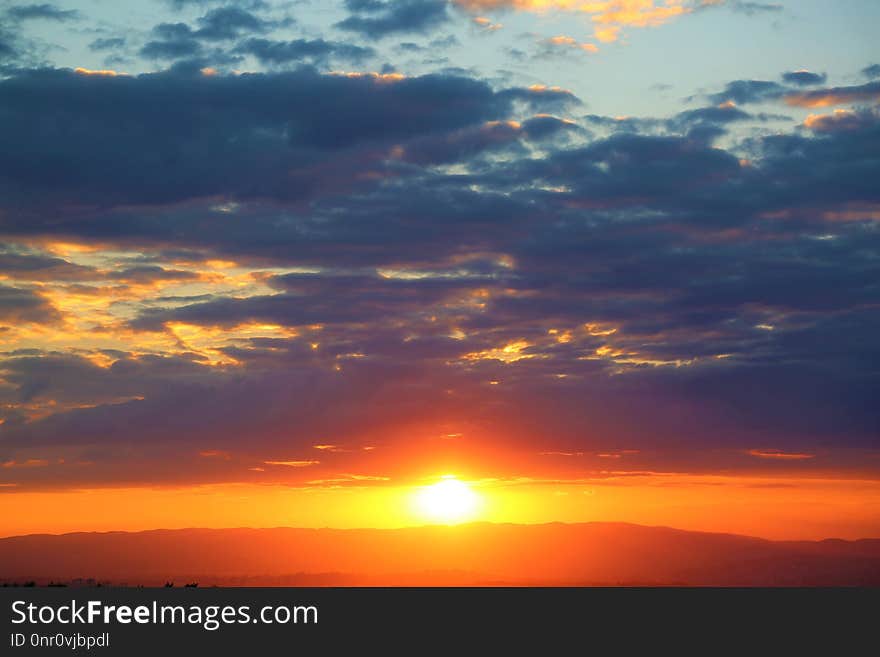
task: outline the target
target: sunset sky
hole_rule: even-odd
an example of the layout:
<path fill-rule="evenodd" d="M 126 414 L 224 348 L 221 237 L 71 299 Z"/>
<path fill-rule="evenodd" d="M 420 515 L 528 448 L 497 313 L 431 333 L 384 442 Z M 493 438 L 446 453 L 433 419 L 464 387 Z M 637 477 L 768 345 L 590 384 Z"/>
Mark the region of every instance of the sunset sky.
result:
<path fill-rule="evenodd" d="M 780 538 L 880 537 L 880 44 L 880 4 L 874 0 L 749 2 L 744 0 L 244 0 L 90 0 L 27 4 L 0 0 L 0 534 L 207 526 L 387 527 L 451 520 L 526 522 L 616 520 Z M 470 495 L 455 518 L 432 517 L 432 490 Z"/>

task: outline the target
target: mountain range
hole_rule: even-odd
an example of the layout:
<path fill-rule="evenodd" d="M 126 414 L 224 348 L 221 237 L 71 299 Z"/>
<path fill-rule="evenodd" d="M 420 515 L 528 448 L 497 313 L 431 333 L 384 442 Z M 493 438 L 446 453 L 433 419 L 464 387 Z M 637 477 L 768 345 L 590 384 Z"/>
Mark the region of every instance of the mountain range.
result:
<path fill-rule="evenodd" d="M 11 584 L 33 581 L 37 584 L 97 582 L 127 586 L 197 583 L 201 586 L 458 586 L 510 585 L 515 586 L 880 586 L 880 539 L 803 541 L 775 541 L 745 536 L 616 523 L 547 524 L 531 525 L 476 523 L 456 526 L 428 526 L 392 529 L 338 529 L 276 528 L 188 529 L 19 536 L 0 539 L 0 582 Z"/>

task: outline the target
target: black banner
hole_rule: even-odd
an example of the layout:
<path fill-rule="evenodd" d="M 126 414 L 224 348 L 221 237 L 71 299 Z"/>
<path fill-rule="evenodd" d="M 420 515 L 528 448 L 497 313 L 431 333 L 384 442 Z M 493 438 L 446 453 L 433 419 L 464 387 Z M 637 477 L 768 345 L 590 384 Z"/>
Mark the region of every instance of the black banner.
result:
<path fill-rule="evenodd" d="M 23 655 L 35 653 L 117 655 L 148 654 L 339 654 L 343 652 L 413 654 L 444 650 L 454 654 L 473 654 L 478 644 L 496 654 L 528 650 L 538 654 L 564 654 L 575 648 L 582 654 L 643 654 L 647 651 L 692 649 L 709 655 L 733 647 L 760 655 L 772 647 L 790 655 L 796 647 L 825 648 L 836 654 L 854 654 L 872 644 L 880 589 L 820 589 L 460 588 L 171 588 L 147 589 L 10 587 L 0 589 L 4 635 L 0 654 Z"/>

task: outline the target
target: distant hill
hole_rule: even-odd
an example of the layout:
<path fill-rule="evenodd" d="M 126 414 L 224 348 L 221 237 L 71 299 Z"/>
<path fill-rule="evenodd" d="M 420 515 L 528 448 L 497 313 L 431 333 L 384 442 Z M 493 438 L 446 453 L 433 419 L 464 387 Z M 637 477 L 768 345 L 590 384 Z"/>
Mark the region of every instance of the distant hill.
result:
<path fill-rule="evenodd" d="M 0 539 L 0 582 L 35 580 L 38 584 L 89 578 L 107 583 L 151 586 L 174 580 L 179 585 L 196 580 L 201 585 L 306 585 L 664 585 L 715 586 L 880 586 L 880 539 L 807 541 L 772 541 L 751 537 L 614 523 L 518 525 L 479 523 L 452 527 L 434 526 L 394 529 L 194 529 L 22 536 Z"/>

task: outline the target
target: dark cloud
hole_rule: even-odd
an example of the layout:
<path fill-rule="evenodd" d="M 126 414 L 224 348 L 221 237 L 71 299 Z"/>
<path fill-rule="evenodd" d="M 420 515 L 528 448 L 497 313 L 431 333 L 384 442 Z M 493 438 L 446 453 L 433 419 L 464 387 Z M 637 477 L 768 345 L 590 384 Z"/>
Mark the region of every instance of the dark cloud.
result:
<path fill-rule="evenodd" d="M 874 79 L 880 77 L 880 64 L 873 64 L 863 68 L 861 72 L 863 76 L 869 79 Z"/>
<path fill-rule="evenodd" d="M 769 13 L 776 13 L 781 12 L 785 9 L 782 4 L 774 3 L 766 3 L 743 0 L 732 0 L 726 4 L 734 11 L 742 13 L 751 16 Z"/>
<path fill-rule="evenodd" d="M 410 141 L 400 156 L 403 160 L 421 165 L 450 163 L 469 160 L 481 154 L 500 148 L 511 146 L 522 134 L 522 129 L 517 123 L 495 121 L 478 127 L 464 129 L 438 136 L 426 137 Z"/>
<path fill-rule="evenodd" d="M 458 47 L 462 45 L 458 38 L 452 34 L 443 36 L 432 39 L 428 44 L 428 47 L 436 50 L 439 49 L 448 49 Z"/>
<path fill-rule="evenodd" d="M 358 0 L 346 3 L 353 15 L 336 24 L 337 29 L 358 33 L 371 38 L 383 38 L 394 34 L 411 33 L 425 33 L 443 24 L 449 20 L 447 0 L 389 0 L 382 2 L 371 0 Z"/>
<path fill-rule="evenodd" d="M 670 125 L 680 130 L 684 127 L 690 127 L 701 124 L 717 124 L 721 125 L 734 122 L 749 120 L 754 117 L 732 105 L 720 105 L 681 112 L 670 120 Z"/>
<path fill-rule="evenodd" d="M 105 413 L 110 409 L 110 416 L 131 409 L 124 406 L 147 396 L 151 398 L 162 396 L 169 401 L 163 390 L 168 391 L 170 382 L 177 394 L 198 388 L 206 393 L 212 378 L 211 369 L 183 356 L 176 357 L 145 355 L 135 357 L 125 352 L 106 351 L 102 354 L 115 361 L 108 367 L 102 367 L 80 356 L 55 352 L 13 355 L 3 360 L 2 371 L 12 391 L 7 387 L 3 393 L 4 401 L 40 404 L 47 401 L 68 410 L 84 405 L 109 405 L 96 412 L 84 414 L 100 418 L 99 423 L 110 418 Z M 39 443 L 60 444 L 66 441 L 39 435 L 48 424 L 72 422 L 71 444 L 114 443 L 115 439 L 96 440 L 81 434 L 82 424 L 76 426 L 83 415 L 74 411 L 66 417 L 60 417 L 46 425 L 24 423 L 12 428 L 13 434 L 39 436 Z M 117 431 L 105 425 L 105 430 Z"/>
<path fill-rule="evenodd" d="M 177 270 L 170 270 L 157 266 L 141 265 L 143 266 L 133 267 L 117 272 L 112 275 L 111 279 L 131 283 L 150 283 L 158 281 L 190 281 L 198 279 L 198 275 L 192 272 Z"/>
<path fill-rule="evenodd" d="M 531 140 L 540 141 L 554 138 L 566 133 L 583 131 L 574 121 L 564 120 L 554 116 L 545 114 L 533 117 L 528 119 L 522 123 L 522 129 L 525 135 Z"/>
<path fill-rule="evenodd" d="M 0 62 L 10 59 L 15 55 L 15 49 L 6 35 L 0 34 Z"/>
<path fill-rule="evenodd" d="M 596 128 L 611 133 L 620 132 L 642 134 L 658 134 L 669 124 L 669 120 L 663 120 L 654 118 L 636 117 L 613 117 L 591 114 L 582 117 L 583 121 Z"/>
<path fill-rule="evenodd" d="M 48 301 L 36 293 L 29 290 L 20 289 L 0 284 L 0 321 L 9 323 L 30 322 L 42 323 L 56 321 L 58 314 Z"/>
<path fill-rule="evenodd" d="M 558 87 L 548 87 L 544 85 L 536 85 L 528 88 L 514 88 L 502 90 L 499 94 L 500 97 L 521 103 L 529 109 L 536 112 L 551 111 L 565 111 L 583 103 L 571 91 Z"/>
<path fill-rule="evenodd" d="M 0 8 L 0 75 L 13 75 L 18 69 L 40 65 L 45 59 L 47 46 L 39 41 L 30 37 L 25 23 L 36 20 L 63 22 L 78 20 L 80 16 L 79 12 L 72 10 L 63 10 L 51 4 L 34 4 L 30 5 L 13 5 Z"/>
<path fill-rule="evenodd" d="M 166 0 L 171 7 L 176 10 L 180 10 L 191 7 L 197 7 L 202 8 L 216 4 L 227 4 L 228 0 Z M 269 4 L 263 0 L 235 0 L 235 6 L 245 10 L 259 10 L 268 8 Z"/>
<path fill-rule="evenodd" d="M 89 49 L 93 51 L 116 50 L 123 48 L 126 44 L 126 37 L 106 37 L 96 39 L 89 44 Z"/>
<path fill-rule="evenodd" d="M 764 212 L 771 212 L 771 205 L 781 208 L 798 208 L 808 213 L 811 208 L 829 208 L 841 203 L 857 206 L 861 203 L 871 205 L 880 202 L 880 195 L 871 181 L 880 171 L 880 159 L 876 150 L 880 142 L 880 123 L 875 115 L 873 120 L 864 119 L 856 130 L 835 130 L 821 138 L 814 138 L 804 135 L 775 135 L 767 137 L 761 142 L 762 165 L 760 172 L 767 177 L 760 186 L 762 193 L 760 200 L 765 204 Z"/>
<path fill-rule="evenodd" d="M 54 5 L 45 4 L 15 5 L 8 8 L 5 13 L 10 19 L 18 21 L 33 20 L 49 20 L 62 22 L 79 19 L 79 12 L 72 10 L 63 10 Z"/>
<path fill-rule="evenodd" d="M 736 123 L 765 123 L 769 121 L 791 121 L 789 116 L 761 112 L 754 114 L 743 111 L 730 101 L 719 105 L 684 111 L 663 122 L 649 120 L 629 119 L 622 121 L 613 121 L 613 128 L 619 131 L 648 131 L 662 129 L 675 134 L 684 134 L 693 139 L 710 143 L 729 132 L 729 125 Z M 603 122 L 608 125 L 609 119 Z"/>
<path fill-rule="evenodd" d="M 246 198 L 263 197 L 294 198 L 306 195 L 328 152 L 373 144 L 391 145 L 416 137 L 458 129 L 509 116 L 513 98 L 538 106 L 573 100 L 573 96 L 523 90 L 494 92 L 487 84 L 462 77 L 428 76 L 388 80 L 369 75 L 356 76 L 320 75 L 309 68 L 287 73 L 213 77 L 185 71 L 127 77 L 90 76 L 62 70 L 34 71 L 0 82 L 4 94 L 13 99 L 0 110 L 5 122 L 0 129 L 9 166 L 4 166 L 0 184 L 20 196 L 50 190 L 55 199 L 90 197 L 94 203 L 106 204 L 124 201 L 158 203 L 215 194 Z M 302 182 L 297 182 L 296 170 L 302 171 Z M 168 32 L 178 33 L 177 26 L 168 26 Z M 336 167 L 356 165 L 337 162 Z"/>
<path fill-rule="evenodd" d="M 395 46 L 395 50 L 405 53 L 418 53 L 423 52 L 427 49 L 425 47 L 413 42 L 402 42 Z"/>
<path fill-rule="evenodd" d="M 231 41 L 251 34 L 261 34 L 278 27 L 291 25 L 291 20 L 279 21 L 265 20 L 239 6 L 229 6 L 211 10 L 198 20 L 198 30 L 185 23 L 163 23 L 155 26 L 152 31 L 154 39 L 147 42 L 140 50 L 141 56 L 152 59 L 177 60 L 194 60 L 201 66 L 209 64 L 223 64 L 236 61 L 235 48 L 227 49 L 209 49 L 206 44 L 214 44 L 218 42 Z M 274 42 L 261 39 L 250 40 L 263 46 L 255 48 L 260 52 L 266 52 Z M 247 41 L 241 48 L 248 49 Z M 279 46 L 275 45 L 275 52 L 279 52 Z"/>
<path fill-rule="evenodd" d="M 197 21 L 201 28 L 195 33 L 197 37 L 208 40 L 229 40 L 234 39 L 244 34 L 265 32 L 275 24 L 263 20 L 252 13 L 234 5 L 211 10 Z"/>
<path fill-rule="evenodd" d="M 304 325 L 324 322 L 333 323 L 371 322 L 410 312 L 421 307 L 431 307 L 455 295 L 469 290 L 475 279 L 462 276 L 453 279 L 397 280 L 373 276 L 327 276 L 294 274 L 276 278 L 272 286 L 285 291 L 279 294 L 238 299 L 226 298 L 184 306 L 171 310 L 146 311 L 132 323 L 133 327 L 142 330 L 159 330 L 166 322 L 183 322 L 209 326 L 233 326 L 251 321 L 288 325 Z"/>
<path fill-rule="evenodd" d="M 352 12 L 380 12 L 387 9 L 387 6 L 385 0 L 345 0 L 345 7 Z"/>
<path fill-rule="evenodd" d="M 186 23 L 163 23 L 154 27 L 152 32 L 157 39 L 149 41 L 141 48 L 140 53 L 143 57 L 154 59 L 178 59 L 195 55 L 201 52 L 202 45 L 191 28 Z"/>
<path fill-rule="evenodd" d="M 800 92 L 792 92 L 785 95 L 785 102 L 790 105 L 809 108 L 864 102 L 875 102 L 880 101 L 880 80 L 860 85 L 833 87 Z"/>
<path fill-rule="evenodd" d="M 325 63 L 331 60 L 340 60 L 358 63 L 375 56 L 375 49 L 341 42 L 327 41 L 323 39 L 298 39 L 287 41 L 276 41 L 259 38 L 251 38 L 237 46 L 236 51 L 245 54 L 253 55 L 264 64 L 277 65 L 308 62 L 317 63 Z"/>
<path fill-rule="evenodd" d="M 839 131 L 862 132 L 868 130 L 877 125 L 879 116 L 876 110 L 861 110 L 859 111 L 840 111 L 825 115 L 815 115 L 808 118 L 806 122 L 807 127 L 817 133 L 831 133 Z"/>
<path fill-rule="evenodd" d="M 880 124 L 873 109 L 813 114 L 802 127 L 716 141 L 708 135 L 776 119 L 727 104 L 643 119 L 565 118 L 580 101 L 563 89 L 544 87 L 504 89 L 464 76 L 327 75 L 303 67 L 286 73 L 211 76 L 181 69 L 134 77 L 92 76 L 57 70 L 27 71 L 0 82 L 1 229 L 7 240 L 31 244 L 0 253 L 0 272 L 7 280 L 4 323 L 51 321 L 56 311 L 35 291 L 39 282 L 59 288 L 92 278 L 119 286 L 203 283 L 193 272 L 215 259 L 236 261 L 236 284 L 175 289 L 114 307 L 113 330 L 145 346 L 170 341 L 179 352 L 163 355 L 119 351 L 6 353 L 0 399 L 3 408 L 39 408 L 43 415 L 11 417 L 0 428 L 0 450 L 21 461 L 35 448 L 69 449 L 95 463 L 91 482 L 239 480 L 252 460 L 308 456 L 316 439 L 335 444 L 370 442 L 395 455 L 440 425 L 466 424 L 475 436 L 469 447 L 606 449 L 683 450 L 685 467 L 711 472 L 714 453 L 766 445 L 791 453 L 821 447 L 843 451 L 875 445 L 880 419 L 877 404 L 880 189 Z M 134 254 L 99 271 L 38 250 L 47 241 L 80 241 Z M 727 86 L 717 103 L 783 100 L 794 90 L 774 82 L 739 81 Z M 202 448 L 229 451 L 228 470 L 201 470 L 188 459 Z M 174 329 L 186 325 L 198 336 L 230 335 L 202 354 Z M 867 87 L 816 89 L 810 103 L 866 95 Z M 235 330 L 250 326 L 281 327 L 273 338 Z M 828 464 L 819 456 L 791 466 L 819 471 Z M 34 469 L 14 473 L 22 483 L 49 476 Z M 774 467 L 747 457 L 742 467 Z"/>
<path fill-rule="evenodd" d="M 800 86 L 811 86 L 825 83 L 828 76 L 824 73 L 819 74 L 804 70 L 785 72 L 782 76 L 783 81 L 789 84 Z"/>
<path fill-rule="evenodd" d="M 736 80 L 727 84 L 723 91 L 709 96 L 710 101 L 720 104 L 728 101 L 732 101 L 738 104 L 746 104 L 777 100 L 787 91 L 786 87 L 775 82 L 758 80 Z"/>
<path fill-rule="evenodd" d="M 41 254 L 6 252 L 0 252 L 0 272 L 5 278 L 16 280 L 39 281 L 78 280 L 98 277 L 96 270 L 80 265 L 73 264 L 63 259 Z"/>

